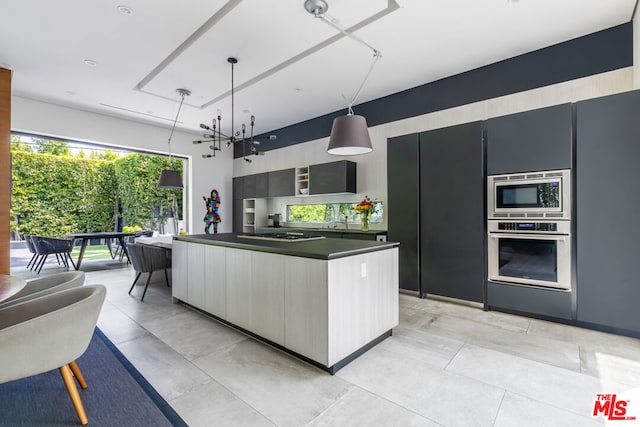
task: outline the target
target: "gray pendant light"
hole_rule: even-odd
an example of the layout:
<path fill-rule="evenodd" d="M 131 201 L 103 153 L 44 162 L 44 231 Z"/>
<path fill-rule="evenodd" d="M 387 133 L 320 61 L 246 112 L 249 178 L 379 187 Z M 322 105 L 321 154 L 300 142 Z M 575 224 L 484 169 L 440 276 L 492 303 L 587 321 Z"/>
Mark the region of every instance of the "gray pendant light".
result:
<path fill-rule="evenodd" d="M 359 115 L 349 114 L 347 115 L 338 117 L 334 119 L 333 123 L 327 151 L 329 154 L 340 155 L 354 155 L 370 153 L 373 150 L 365 117 Z"/>
<path fill-rule="evenodd" d="M 343 33 L 346 36 L 356 41 L 372 50 L 374 55 L 370 68 L 364 79 L 348 104 L 348 114 L 334 119 L 328 146 L 327 150 L 329 154 L 340 155 L 352 155 L 365 154 L 373 151 L 372 145 L 366 120 L 363 116 L 354 115 L 352 108 L 355 101 L 372 71 L 378 59 L 382 56 L 380 51 L 374 48 L 338 24 L 336 20 L 332 19 L 327 15 L 328 5 L 325 0 L 306 0 L 304 6 L 306 10 L 316 18 L 320 19 L 327 24 Z"/>
<path fill-rule="evenodd" d="M 158 188 L 173 189 L 178 189 L 183 188 L 182 178 L 179 172 L 172 169 L 173 165 L 171 146 L 171 141 L 185 96 L 188 96 L 192 93 L 186 89 L 177 89 L 176 92 L 181 96 L 181 100 L 168 141 L 170 162 L 169 169 L 162 170 L 158 184 Z"/>

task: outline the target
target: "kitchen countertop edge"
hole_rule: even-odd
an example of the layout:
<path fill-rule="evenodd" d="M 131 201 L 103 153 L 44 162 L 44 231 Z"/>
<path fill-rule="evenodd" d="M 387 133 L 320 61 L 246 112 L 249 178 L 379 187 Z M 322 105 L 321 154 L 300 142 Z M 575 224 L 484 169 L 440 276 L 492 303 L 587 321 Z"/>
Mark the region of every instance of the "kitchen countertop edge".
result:
<path fill-rule="evenodd" d="M 399 242 L 382 242 L 359 240 L 326 238 L 322 239 L 296 242 L 257 240 L 243 238 L 235 233 L 223 233 L 221 234 L 208 234 L 181 236 L 174 236 L 174 240 L 180 241 L 256 251 L 323 260 L 329 260 L 377 251 L 390 249 L 399 246 Z"/>

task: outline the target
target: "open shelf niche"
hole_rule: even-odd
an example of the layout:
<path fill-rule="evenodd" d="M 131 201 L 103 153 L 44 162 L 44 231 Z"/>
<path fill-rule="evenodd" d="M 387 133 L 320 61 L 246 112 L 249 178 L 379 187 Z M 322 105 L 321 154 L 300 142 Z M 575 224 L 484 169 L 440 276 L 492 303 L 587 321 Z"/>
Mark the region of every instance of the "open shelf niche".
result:
<path fill-rule="evenodd" d="M 309 194 L 309 167 L 297 167 L 295 173 L 295 196 L 304 196 Z"/>

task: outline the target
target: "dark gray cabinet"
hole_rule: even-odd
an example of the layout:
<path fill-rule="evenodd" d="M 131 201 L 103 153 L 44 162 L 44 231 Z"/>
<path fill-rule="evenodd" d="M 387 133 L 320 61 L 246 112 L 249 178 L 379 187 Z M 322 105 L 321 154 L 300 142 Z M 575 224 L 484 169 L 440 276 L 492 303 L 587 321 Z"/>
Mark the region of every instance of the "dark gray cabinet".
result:
<path fill-rule="evenodd" d="M 269 174 L 265 172 L 266 173 L 255 174 L 255 198 L 264 198 L 269 196 L 268 191 L 269 193 Z"/>
<path fill-rule="evenodd" d="M 281 170 L 268 172 L 268 197 L 295 196 L 295 168 Z"/>
<path fill-rule="evenodd" d="M 247 175 L 243 177 L 243 198 L 247 199 L 248 198 L 256 198 L 256 175 Z"/>
<path fill-rule="evenodd" d="M 244 187 L 243 189 L 244 181 L 244 177 L 240 176 L 241 177 L 234 177 L 232 180 L 232 187 L 233 199 L 243 199 L 243 195 Z"/>
<path fill-rule="evenodd" d="M 561 169 L 571 169 L 572 160 L 572 111 L 571 104 L 563 104 L 555 106 L 494 118 L 486 121 L 487 155 L 487 174 L 492 175 L 498 174 Z"/>
<path fill-rule="evenodd" d="M 637 266 L 640 259 L 640 228 L 637 221 L 640 216 L 640 192 L 637 188 L 640 177 L 640 91 L 634 91 L 576 103 L 576 218 L 576 267 L 577 319 L 581 321 L 634 331 L 640 331 L 640 311 L 637 306 L 640 299 L 640 280 Z"/>
<path fill-rule="evenodd" d="M 399 288 L 420 292 L 420 227 L 419 214 L 420 210 L 419 179 L 419 133 L 387 139 L 387 194 L 388 202 L 386 208 L 389 241 L 399 242 Z"/>
<path fill-rule="evenodd" d="M 243 228 L 243 211 L 243 193 L 244 177 L 234 177 L 232 181 L 233 201 L 233 220 L 232 224 L 233 232 L 238 233 L 242 232 Z"/>
<path fill-rule="evenodd" d="M 479 302 L 483 302 L 486 277 L 486 231 L 483 122 L 474 122 L 420 133 L 420 235 L 421 285 L 422 293 L 433 294 Z"/>
<path fill-rule="evenodd" d="M 309 166 L 309 194 L 316 195 L 320 194 L 343 193 L 356 193 L 356 163 L 351 161 L 341 160 L 341 161 L 319 164 Z"/>

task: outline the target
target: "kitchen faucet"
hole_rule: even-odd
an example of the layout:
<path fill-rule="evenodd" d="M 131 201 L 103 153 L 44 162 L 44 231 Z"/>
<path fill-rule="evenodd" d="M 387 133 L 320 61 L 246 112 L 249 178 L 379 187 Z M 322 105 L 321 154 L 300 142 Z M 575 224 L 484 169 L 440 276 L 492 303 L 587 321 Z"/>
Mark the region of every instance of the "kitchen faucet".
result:
<path fill-rule="evenodd" d="M 336 211 L 335 213 L 335 208 L 333 205 L 329 205 L 331 209 L 331 226 L 334 230 L 337 226 L 337 225 L 335 221 L 335 217 Z"/>

